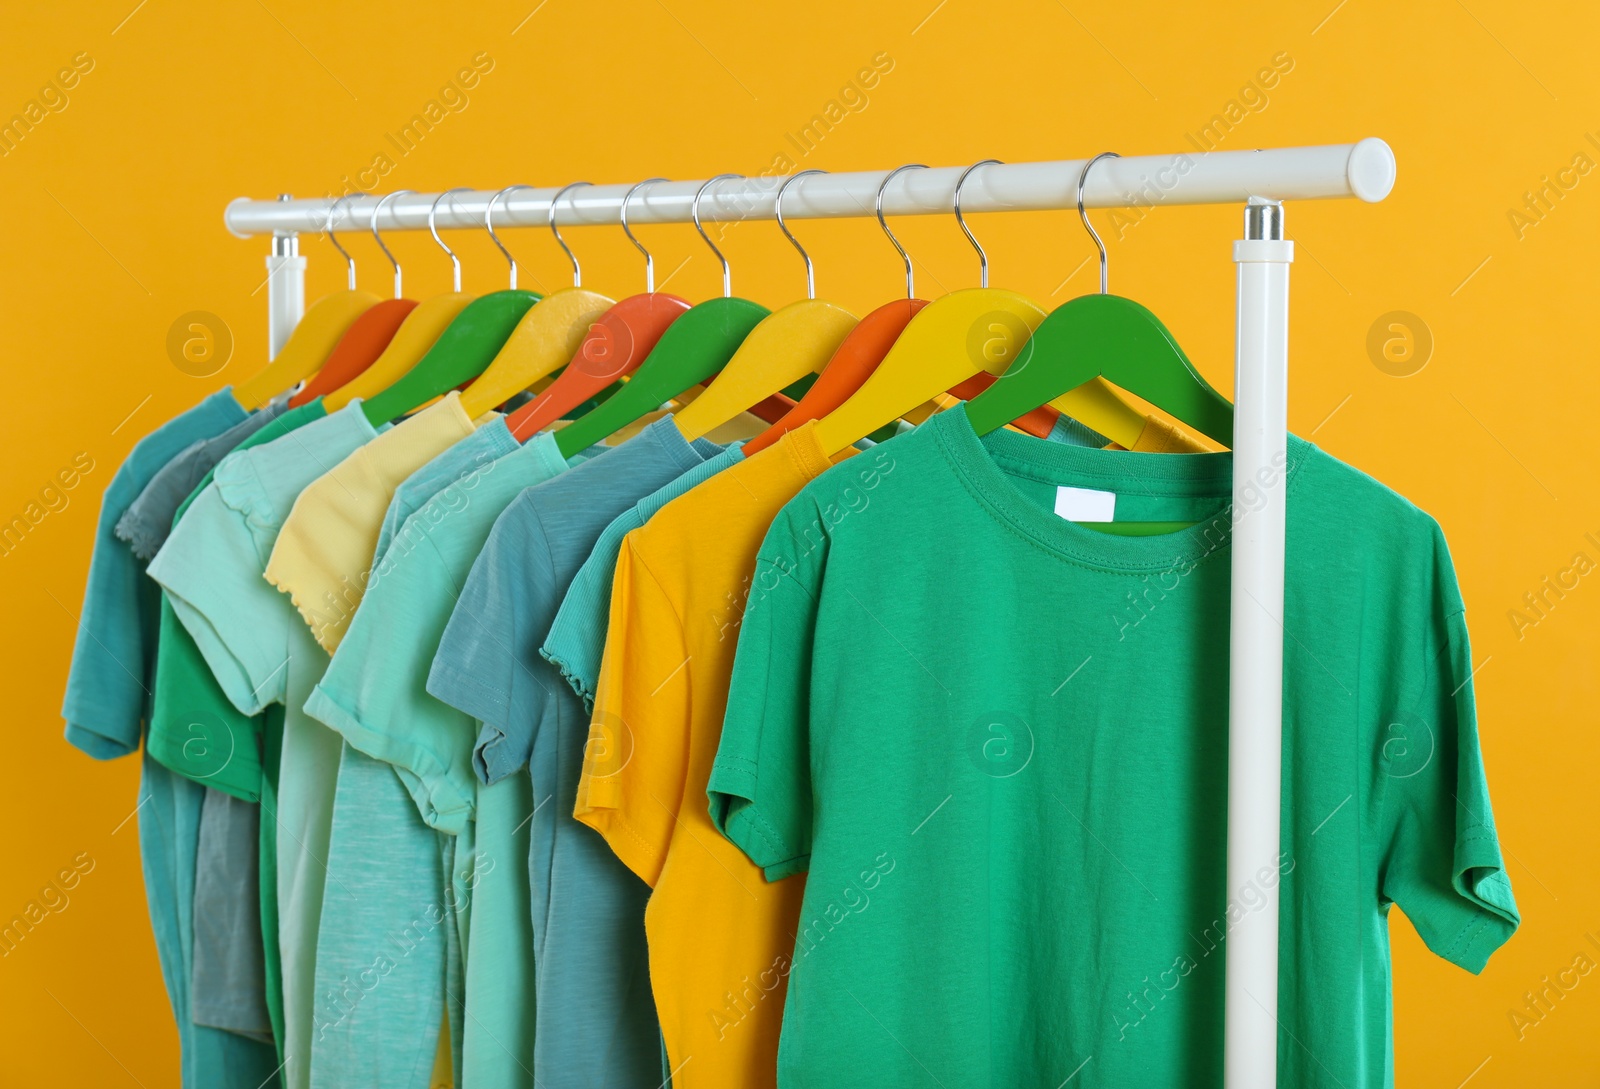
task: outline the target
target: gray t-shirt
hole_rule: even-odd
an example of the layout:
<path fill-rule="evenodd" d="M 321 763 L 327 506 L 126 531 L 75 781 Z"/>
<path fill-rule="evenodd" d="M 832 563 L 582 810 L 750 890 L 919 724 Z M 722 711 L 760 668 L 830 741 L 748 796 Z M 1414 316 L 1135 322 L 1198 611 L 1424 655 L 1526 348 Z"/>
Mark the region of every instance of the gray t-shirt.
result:
<path fill-rule="evenodd" d="M 218 462 L 240 444 L 283 412 L 284 404 L 274 403 L 264 406 L 220 434 L 193 442 L 158 471 L 116 522 L 115 531 L 118 538 L 126 542 L 138 559 L 148 562 L 162 546 L 170 533 L 175 515 L 182 504 Z"/>
<path fill-rule="evenodd" d="M 535 804 L 529 862 L 535 957 L 538 967 L 534 1078 L 544 1085 L 651 1086 L 661 1083 L 661 1043 L 650 986 L 643 914 L 649 890 L 594 833 L 572 818 L 588 727 L 584 706 L 556 669 L 537 653 L 569 585 L 609 521 L 644 497 L 722 450 L 710 441 L 687 442 L 670 416 L 652 424 L 631 440 L 547 482 L 525 490 L 500 516 L 467 579 L 429 672 L 428 693 L 483 722 L 474 767 L 489 782 L 529 767 Z"/>
<path fill-rule="evenodd" d="M 206 787 L 199 829 L 193 896 L 193 955 L 191 979 L 191 1015 L 194 1022 L 270 1041 L 273 1033 L 266 1004 L 261 929 L 258 867 L 260 806 Z"/>

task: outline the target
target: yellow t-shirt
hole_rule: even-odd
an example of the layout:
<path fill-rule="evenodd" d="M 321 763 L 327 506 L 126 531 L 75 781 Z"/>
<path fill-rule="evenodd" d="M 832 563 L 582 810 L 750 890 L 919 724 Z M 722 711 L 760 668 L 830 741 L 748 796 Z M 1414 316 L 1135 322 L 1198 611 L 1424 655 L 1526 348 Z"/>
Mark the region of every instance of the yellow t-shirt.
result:
<path fill-rule="evenodd" d="M 746 1089 L 774 1085 L 784 995 L 803 892 L 802 874 L 773 883 L 711 824 L 705 794 L 720 735 L 739 627 L 758 548 L 777 511 L 831 463 L 815 437 L 815 424 L 806 424 L 748 460 L 731 466 L 670 503 L 624 538 L 612 593 L 608 634 L 574 816 L 602 834 L 619 858 L 653 889 L 645 914 L 653 992 L 676 1089 Z"/>
<path fill-rule="evenodd" d="M 1177 424 L 1159 417 L 1147 414 L 1145 424 L 1131 450 L 1139 452 L 1162 453 L 1200 453 L 1221 448 L 1216 446 L 1209 446 Z M 1109 449 L 1123 449 L 1113 442 Z"/>
<path fill-rule="evenodd" d="M 300 494 L 282 528 L 265 571 L 266 580 L 291 597 L 317 642 L 330 654 L 334 652 L 364 594 L 384 515 L 397 487 L 416 470 L 495 415 L 472 421 L 461 406 L 459 392 L 452 391 L 436 403 L 367 442 L 316 480 Z"/>

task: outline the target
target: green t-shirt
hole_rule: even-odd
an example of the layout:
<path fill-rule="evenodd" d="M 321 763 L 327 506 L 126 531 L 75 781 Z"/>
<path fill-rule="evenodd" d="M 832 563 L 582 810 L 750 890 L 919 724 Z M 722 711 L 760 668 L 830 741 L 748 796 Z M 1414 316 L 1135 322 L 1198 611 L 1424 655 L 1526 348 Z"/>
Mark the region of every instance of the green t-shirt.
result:
<path fill-rule="evenodd" d="M 782 510 L 766 538 L 750 583 L 723 734 L 709 788 L 712 818 L 773 879 L 808 871 L 790 973 L 778 1064 L 785 1089 L 859 1082 L 885 1087 L 930 1085 L 1221 1086 L 1224 935 L 1281 885 L 1279 1085 L 1353 1088 L 1388 1085 L 1391 1062 L 1388 905 L 1398 902 L 1432 951 L 1475 973 L 1518 923 L 1495 834 L 1478 744 L 1466 623 L 1449 555 L 1437 523 L 1399 496 L 1298 438 L 1289 438 L 1283 730 L 1282 855 L 1243 890 L 1225 888 L 1231 454 L 1159 455 L 1067 447 L 1002 430 L 980 439 L 957 410 L 878 447 L 893 463 L 868 474 L 849 461 L 821 475 Z M 1114 520 L 1197 522 L 1157 537 L 1110 534 L 1056 516 L 1060 487 L 1114 492 Z"/>

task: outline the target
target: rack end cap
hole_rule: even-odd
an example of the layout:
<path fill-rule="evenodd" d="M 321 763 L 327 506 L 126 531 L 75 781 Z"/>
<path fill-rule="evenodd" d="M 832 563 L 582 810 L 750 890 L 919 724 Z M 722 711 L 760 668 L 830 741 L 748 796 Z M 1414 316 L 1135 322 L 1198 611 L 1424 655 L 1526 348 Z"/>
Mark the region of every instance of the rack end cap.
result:
<path fill-rule="evenodd" d="M 1380 202 L 1388 196 L 1395 184 L 1397 168 L 1394 153 L 1386 142 L 1376 137 L 1367 137 L 1354 145 L 1347 164 L 1347 178 L 1352 192 L 1357 198 L 1370 203 Z"/>
<path fill-rule="evenodd" d="M 231 222 L 231 213 L 234 206 L 243 203 L 250 203 L 251 198 L 244 196 L 240 196 L 231 201 L 226 205 L 224 213 L 224 225 L 226 230 L 236 238 L 247 239 L 254 235 L 235 230 Z"/>

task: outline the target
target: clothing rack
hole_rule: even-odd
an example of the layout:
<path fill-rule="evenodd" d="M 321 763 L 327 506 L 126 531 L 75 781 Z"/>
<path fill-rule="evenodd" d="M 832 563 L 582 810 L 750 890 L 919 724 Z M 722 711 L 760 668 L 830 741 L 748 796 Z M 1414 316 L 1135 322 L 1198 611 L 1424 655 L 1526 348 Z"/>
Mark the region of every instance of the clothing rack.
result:
<path fill-rule="evenodd" d="M 1141 207 L 1228 203 L 1245 204 L 1244 237 L 1233 244 L 1237 289 L 1228 777 L 1227 888 L 1230 901 L 1247 887 L 1269 885 L 1256 876 L 1265 867 L 1278 872 L 1280 849 L 1282 657 L 1283 644 L 1288 288 L 1293 243 L 1284 239 L 1282 201 L 1332 198 L 1385 199 L 1395 183 L 1395 158 L 1383 140 L 1368 138 L 1352 144 L 1102 159 L 1084 182 L 1085 207 Z M 1224 1078 L 1227 1089 L 1269 1089 L 1276 1084 L 1278 929 L 1278 885 L 1266 887 L 1266 902 L 1229 929 L 1226 942 Z M 274 356 L 303 314 L 305 259 L 298 255 L 297 234 L 370 229 L 378 197 L 237 200 L 226 206 L 225 225 L 238 237 L 272 234 L 269 268 L 269 350 Z M 962 192 L 962 211 L 1062 210 L 1075 207 L 1078 180 L 1086 159 L 993 165 L 972 175 Z M 885 171 L 812 175 L 785 195 L 784 214 L 788 219 L 870 217 Z M 885 215 L 949 214 L 963 166 L 901 172 L 881 196 Z M 703 222 L 772 217 L 781 177 L 730 179 L 708 189 L 699 205 Z M 628 206 L 629 223 L 691 223 L 691 202 L 702 181 L 659 182 L 638 192 Z M 558 225 L 615 225 L 630 184 L 587 186 L 563 195 L 554 214 Z M 544 227 L 560 187 L 515 190 L 497 202 L 496 226 Z M 480 229 L 494 190 L 456 192 L 440 202 L 433 221 L 439 228 Z M 378 212 L 376 226 L 385 230 L 425 230 L 436 193 L 390 199 Z"/>

